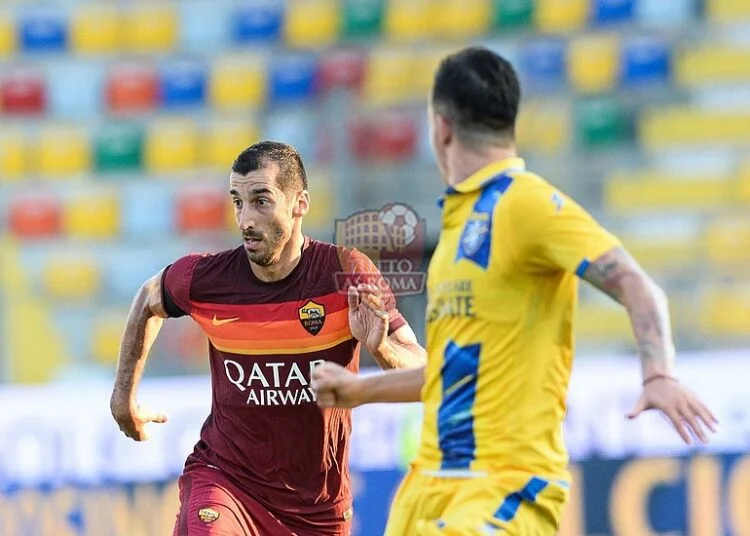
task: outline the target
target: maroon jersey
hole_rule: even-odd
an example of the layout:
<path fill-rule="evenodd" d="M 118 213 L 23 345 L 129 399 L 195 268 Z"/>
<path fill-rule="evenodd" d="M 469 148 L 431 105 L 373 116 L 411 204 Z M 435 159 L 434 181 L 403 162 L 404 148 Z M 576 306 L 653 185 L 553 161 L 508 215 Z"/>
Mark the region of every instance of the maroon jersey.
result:
<path fill-rule="evenodd" d="M 337 289 L 338 273 L 371 274 L 378 271 L 363 253 L 307 239 L 299 263 L 285 279 L 275 282 L 261 282 L 253 273 L 244 247 L 209 255 L 187 255 L 165 269 L 163 277 L 163 300 L 169 316 L 190 315 L 208 336 L 212 386 L 212 408 L 193 453 L 188 457 L 186 468 L 198 464 L 217 467 L 291 528 L 332 534 L 350 514 L 352 501 L 348 469 L 348 445 L 351 429 L 351 411 L 340 409 L 320 410 L 310 387 L 310 371 L 323 361 L 333 361 L 357 373 L 359 365 L 359 345 L 349 329 L 347 294 Z M 391 333 L 406 323 L 395 307 L 393 293 L 385 293 Z"/>

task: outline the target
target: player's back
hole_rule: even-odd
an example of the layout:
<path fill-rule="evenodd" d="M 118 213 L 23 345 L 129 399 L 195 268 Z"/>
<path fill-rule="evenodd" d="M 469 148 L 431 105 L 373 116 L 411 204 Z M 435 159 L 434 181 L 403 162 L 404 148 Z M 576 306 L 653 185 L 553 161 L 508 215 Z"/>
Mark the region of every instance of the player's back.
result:
<path fill-rule="evenodd" d="M 573 352 L 572 324 L 577 295 L 576 271 L 584 270 L 587 262 L 616 245 L 616 240 L 597 225 L 576 203 L 558 192 L 543 179 L 526 171 L 522 159 L 509 159 L 489 166 L 447 192 L 443 200 L 443 225 L 440 240 L 430 264 L 428 280 L 427 343 L 429 358 L 422 397 L 426 405 L 422 444 L 416 463 L 423 469 L 435 471 L 516 471 L 558 479 L 566 479 L 567 454 L 562 440 L 562 423 Z"/>

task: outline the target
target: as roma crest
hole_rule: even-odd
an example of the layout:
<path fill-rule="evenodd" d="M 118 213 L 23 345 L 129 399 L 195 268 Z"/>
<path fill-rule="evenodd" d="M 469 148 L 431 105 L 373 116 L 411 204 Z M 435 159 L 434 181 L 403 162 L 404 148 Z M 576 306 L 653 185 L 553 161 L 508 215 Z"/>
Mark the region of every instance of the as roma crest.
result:
<path fill-rule="evenodd" d="M 298 313 L 299 319 L 303 327 L 312 335 L 317 335 L 323 327 L 325 319 L 325 307 L 311 300 L 298 309 Z"/>
<path fill-rule="evenodd" d="M 198 516 L 203 523 L 209 524 L 215 521 L 219 518 L 220 514 L 219 512 L 211 508 L 205 508 L 199 509 Z"/>

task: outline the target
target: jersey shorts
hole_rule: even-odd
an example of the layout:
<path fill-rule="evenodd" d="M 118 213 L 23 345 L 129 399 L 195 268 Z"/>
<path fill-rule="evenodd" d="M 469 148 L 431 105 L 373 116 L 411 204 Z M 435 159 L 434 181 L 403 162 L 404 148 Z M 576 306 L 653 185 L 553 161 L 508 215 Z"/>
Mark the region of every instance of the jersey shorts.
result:
<path fill-rule="evenodd" d="M 385 536 L 485 536 L 489 535 L 508 536 L 552 536 L 557 533 L 563 510 L 567 501 L 569 484 L 564 481 L 550 480 L 522 473 L 467 476 L 439 476 L 411 467 L 395 496 L 391 509 Z"/>

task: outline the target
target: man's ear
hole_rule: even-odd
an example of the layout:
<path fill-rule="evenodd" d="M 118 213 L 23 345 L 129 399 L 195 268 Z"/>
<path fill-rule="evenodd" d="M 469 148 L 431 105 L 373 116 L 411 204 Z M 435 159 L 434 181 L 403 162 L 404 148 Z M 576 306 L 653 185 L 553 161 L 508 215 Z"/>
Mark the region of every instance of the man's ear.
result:
<path fill-rule="evenodd" d="M 304 217 L 308 213 L 310 206 L 310 198 L 308 190 L 303 190 L 298 192 L 296 198 L 295 203 L 293 207 L 293 217 Z"/>

